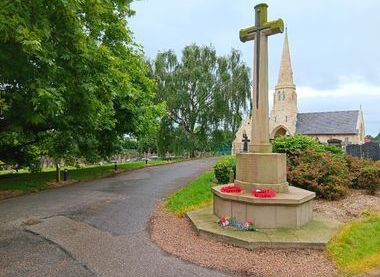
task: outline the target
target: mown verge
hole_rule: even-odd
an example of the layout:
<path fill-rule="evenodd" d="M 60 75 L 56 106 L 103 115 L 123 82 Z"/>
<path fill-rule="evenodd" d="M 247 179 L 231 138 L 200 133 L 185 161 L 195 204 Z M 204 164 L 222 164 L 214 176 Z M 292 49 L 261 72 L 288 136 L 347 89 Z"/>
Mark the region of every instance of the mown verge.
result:
<path fill-rule="evenodd" d="M 331 241 L 327 247 L 328 252 L 332 259 L 340 270 L 345 273 L 351 275 L 365 272 L 369 273 L 380 266 L 380 213 L 364 213 L 361 217 L 344 226 L 340 233 Z"/>
<path fill-rule="evenodd" d="M 165 203 L 165 207 L 171 212 L 179 216 L 182 216 L 189 211 L 206 206 L 210 204 L 212 200 L 212 195 L 211 188 L 215 177 L 213 171 L 208 171 L 203 174 L 176 192 L 169 196 Z"/>

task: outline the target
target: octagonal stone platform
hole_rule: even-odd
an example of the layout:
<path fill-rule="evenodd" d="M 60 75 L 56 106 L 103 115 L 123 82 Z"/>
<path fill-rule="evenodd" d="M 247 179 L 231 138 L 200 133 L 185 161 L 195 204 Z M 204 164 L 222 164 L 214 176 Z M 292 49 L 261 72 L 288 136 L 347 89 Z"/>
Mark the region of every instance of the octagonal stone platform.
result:
<path fill-rule="evenodd" d="M 221 192 L 221 186 L 216 186 L 211 189 L 214 195 L 213 210 L 214 214 L 218 217 L 226 216 L 229 217 L 235 217 L 239 222 L 253 221 L 255 226 L 262 229 L 289 228 L 297 228 L 302 226 L 311 220 L 313 216 L 312 209 L 312 200 L 315 196 L 315 193 L 302 189 L 290 186 L 287 193 L 279 193 L 273 198 L 257 198 L 253 196 L 250 191 L 238 193 L 225 193 Z"/>
<path fill-rule="evenodd" d="M 317 249 L 323 249 L 340 228 L 342 224 L 334 220 L 318 215 L 314 216 L 312 220 L 300 228 L 282 229 L 260 229 L 256 232 L 241 231 L 223 228 L 217 224 L 218 217 L 213 214 L 213 209 L 211 206 L 187 213 L 187 216 L 190 220 L 198 233 L 201 237 L 208 238 L 248 249 L 265 248 L 294 248 Z"/>

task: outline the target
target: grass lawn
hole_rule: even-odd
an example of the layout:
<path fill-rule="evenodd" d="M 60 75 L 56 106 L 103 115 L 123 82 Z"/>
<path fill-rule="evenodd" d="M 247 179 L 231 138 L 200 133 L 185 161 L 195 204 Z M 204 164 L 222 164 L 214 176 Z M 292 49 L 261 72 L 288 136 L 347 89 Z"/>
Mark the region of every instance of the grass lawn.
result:
<path fill-rule="evenodd" d="M 340 270 L 347 274 L 369 273 L 377 267 L 377 270 L 380 265 L 380 214 L 367 214 L 345 226 L 342 230 L 328 245 L 327 249 L 332 258 Z"/>
<path fill-rule="evenodd" d="M 0 192 L 8 191 L 13 192 L 17 192 L 20 194 L 38 191 L 55 187 L 51 184 L 55 182 L 55 171 L 43 171 L 45 172 L 33 173 L 16 173 L 0 175 Z M 77 169 L 69 169 L 68 174 L 69 180 L 82 181 L 86 181 L 108 176 L 114 174 L 114 165 L 93 166 Z M 148 165 L 145 164 L 145 161 L 140 161 L 118 164 L 118 172 L 122 172 L 134 169 L 145 168 L 143 167 L 165 164 L 182 161 L 184 160 L 173 160 L 169 161 L 163 160 L 153 160 L 148 162 Z M 61 173 L 62 174 L 61 178 L 63 178 L 63 167 Z"/>
<path fill-rule="evenodd" d="M 212 182 L 214 178 L 214 171 L 208 171 L 196 179 L 192 181 L 184 187 L 171 195 L 170 195 L 165 204 L 166 208 L 171 212 L 179 216 L 183 216 L 187 212 L 191 210 L 205 206 L 210 204 L 212 200 L 212 194 L 211 192 Z"/>

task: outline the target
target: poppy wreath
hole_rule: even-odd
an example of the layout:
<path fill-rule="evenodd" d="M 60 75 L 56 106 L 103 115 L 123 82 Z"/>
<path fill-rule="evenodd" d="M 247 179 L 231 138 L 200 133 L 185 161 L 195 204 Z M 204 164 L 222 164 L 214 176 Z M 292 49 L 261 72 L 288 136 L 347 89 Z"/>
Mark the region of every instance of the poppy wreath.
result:
<path fill-rule="evenodd" d="M 225 186 L 221 188 L 221 192 L 226 193 L 238 193 L 242 191 L 242 188 L 239 186 L 232 185 L 230 186 Z"/>
<path fill-rule="evenodd" d="M 264 189 L 262 190 L 258 190 L 252 191 L 252 195 L 255 197 L 262 198 L 272 198 L 276 196 L 276 192 L 272 190 L 268 189 Z"/>

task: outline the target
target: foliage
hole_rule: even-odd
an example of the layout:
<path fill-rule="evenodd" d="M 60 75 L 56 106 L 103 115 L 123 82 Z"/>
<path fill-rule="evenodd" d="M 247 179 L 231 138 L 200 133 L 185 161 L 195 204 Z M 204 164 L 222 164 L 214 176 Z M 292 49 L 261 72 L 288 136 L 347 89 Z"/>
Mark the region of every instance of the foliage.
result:
<path fill-rule="evenodd" d="M 229 157 L 225 157 L 217 162 L 214 167 L 214 173 L 218 183 L 221 184 L 226 184 L 230 182 L 231 182 L 231 177 L 234 177 L 236 174 L 236 160 L 234 156 L 227 156 Z"/>
<path fill-rule="evenodd" d="M 42 155 L 47 155 L 57 161 L 64 159 L 68 162 L 77 158 L 82 158 L 90 162 L 108 157 L 122 150 L 122 141 L 125 134 L 131 134 L 138 138 L 149 132 L 160 113 L 161 108 L 153 104 L 154 96 L 154 83 L 150 78 L 141 47 L 133 41 L 132 34 L 127 24 L 127 19 L 135 13 L 130 8 L 131 0 L 122 1 L 72 0 L 33 1 L 7 0 L 0 3 L 0 156 L 4 163 L 35 168 L 37 159 Z"/>
<path fill-rule="evenodd" d="M 374 138 L 374 142 L 379 143 L 380 143 L 380 133 Z"/>
<path fill-rule="evenodd" d="M 367 190 L 370 194 L 375 195 L 376 191 L 380 190 L 380 168 L 371 167 L 367 167 L 362 170 L 360 175 L 358 179 L 358 183 L 359 187 Z"/>
<path fill-rule="evenodd" d="M 368 273 L 380 265 L 380 235 L 380 214 L 369 214 L 346 225 L 336 237 L 328 244 L 327 249 L 330 255 L 340 269 L 347 274 L 355 274 L 367 272 Z"/>
<path fill-rule="evenodd" d="M 350 187 L 354 189 L 361 189 L 361 186 L 360 186 L 358 181 L 360 176 L 361 175 L 364 168 L 374 165 L 373 161 L 366 159 L 361 159 L 357 157 L 354 157 L 350 155 L 346 155 L 345 158 L 346 163 L 348 167 L 349 172 L 351 181 Z"/>
<path fill-rule="evenodd" d="M 189 152 L 193 157 L 196 151 L 209 151 L 217 147 L 227 144 L 231 144 L 233 137 L 240 125 L 243 112 L 247 109 L 247 101 L 250 97 L 249 68 L 241 61 L 241 53 L 233 49 L 229 56 L 223 57 L 218 57 L 214 48 L 207 46 L 190 45 L 183 49 L 181 60 L 172 50 L 159 53 L 151 64 L 152 73 L 158 85 L 157 90 L 157 103 L 166 102 L 166 115 L 162 120 L 158 138 L 158 150 L 161 155 L 167 152 Z"/>
<path fill-rule="evenodd" d="M 371 142 L 379 143 L 380 145 L 380 133 L 377 133 L 379 134 L 375 137 L 370 136 L 372 135 L 368 135 L 368 137 L 373 141 Z"/>
<path fill-rule="evenodd" d="M 288 155 L 288 172 L 287 176 L 288 180 L 292 185 L 316 192 L 317 196 L 331 200 L 337 199 L 345 195 L 350 182 L 349 173 L 344 159 L 345 158 L 339 155 L 334 155 L 328 152 L 318 152 L 314 150 L 305 150 L 305 151 L 289 154 Z"/>
<path fill-rule="evenodd" d="M 282 153 L 292 153 L 309 149 L 309 150 L 313 150 L 317 152 L 330 152 L 334 154 L 344 154 L 343 150 L 337 147 L 333 146 L 325 145 L 318 142 L 318 141 L 311 137 L 303 135 L 296 135 L 294 136 L 284 136 L 278 137 L 272 142 L 273 148 L 273 152 Z"/>
<path fill-rule="evenodd" d="M 192 181 L 184 187 L 176 192 L 169 196 L 165 204 L 166 208 L 173 213 L 177 215 L 182 216 L 187 212 L 192 210 L 198 208 L 208 205 L 212 199 L 212 194 L 211 189 L 214 176 L 213 172 L 209 171 Z"/>

